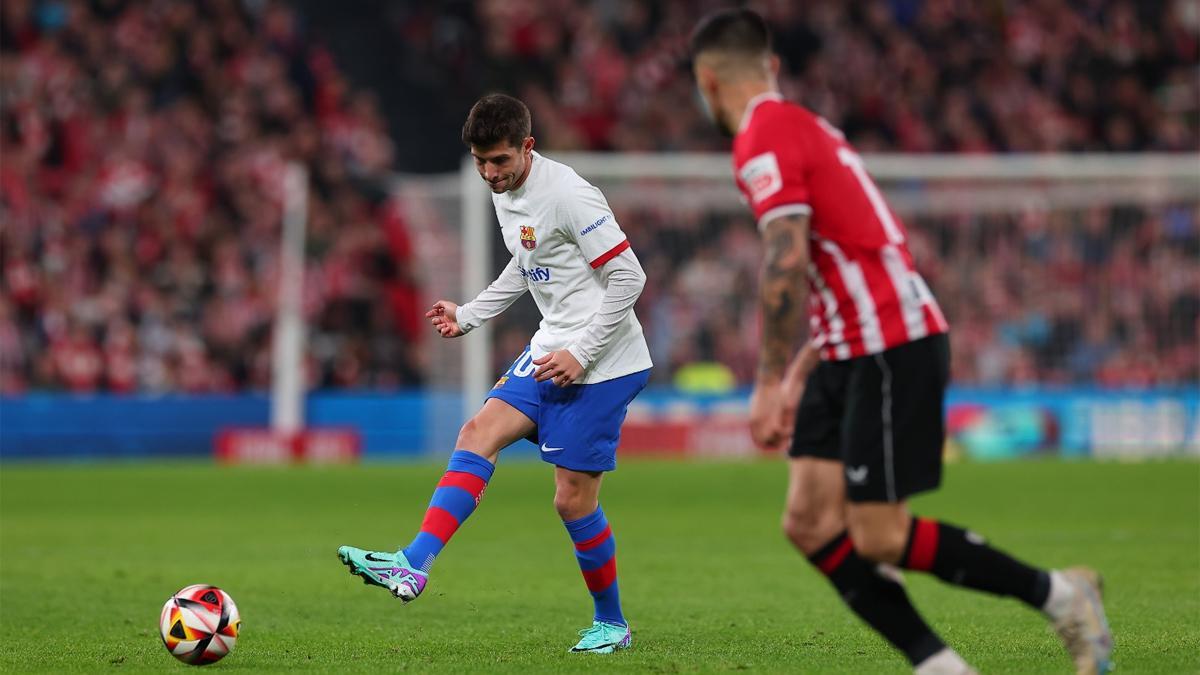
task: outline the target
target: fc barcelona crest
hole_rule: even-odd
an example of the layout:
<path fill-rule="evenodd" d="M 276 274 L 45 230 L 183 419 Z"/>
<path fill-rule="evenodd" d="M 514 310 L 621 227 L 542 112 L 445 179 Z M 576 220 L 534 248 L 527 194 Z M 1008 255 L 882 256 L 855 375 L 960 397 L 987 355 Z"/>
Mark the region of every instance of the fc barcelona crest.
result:
<path fill-rule="evenodd" d="M 531 251 L 535 249 L 537 244 L 534 229 L 532 226 L 520 226 L 520 237 L 522 246 L 527 250 Z"/>

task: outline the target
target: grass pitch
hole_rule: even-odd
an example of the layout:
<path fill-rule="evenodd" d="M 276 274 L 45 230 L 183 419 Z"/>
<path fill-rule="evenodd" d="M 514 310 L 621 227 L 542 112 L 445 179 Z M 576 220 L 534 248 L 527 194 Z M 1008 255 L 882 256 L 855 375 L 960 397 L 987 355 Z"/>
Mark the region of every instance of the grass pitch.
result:
<path fill-rule="evenodd" d="M 0 669 L 7 671 L 158 671 L 189 668 L 166 654 L 155 626 L 161 605 L 172 592 L 189 583 L 214 583 L 231 593 L 242 611 L 243 633 L 234 652 L 211 670 L 430 671 L 643 671 L 906 672 L 904 660 L 845 610 L 828 585 L 784 541 L 777 527 L 785 480 L 783 463 L 677 463 L 628 461 L 606 481 L 603 502 L 617 536 L 621 591 L 634 631 L 634 650 L 609 657 L 565 653 L 592 611 L 567 535 L 553 512 L 551 468 L 539 463 L 502 462 L 481 507 L 438 560 L 428 591 L 409 607 L 350 576 L 334 555 L 339 544 L 390 549 L 406 542 L 419 522 L 442 465 L 380 465 L 323 469 L 233 469 L 205 465 L 3 466 L 0 470 Z M 916 500 L 916 511 L 970 526 L 1016 556 L 1051 567 L 1086 561 L 1106 574 L 1119 673 L 1200 671 L 1200 463 L 1115 464 L 1032 462 L 950 466 L 943 491 Z M 1038 615 L 1013 602 L 955 589 L 918 574 L 908 574 L 908 588 L 933 626 L 983 673 L 1070 672 L 1069 661 Z"/>

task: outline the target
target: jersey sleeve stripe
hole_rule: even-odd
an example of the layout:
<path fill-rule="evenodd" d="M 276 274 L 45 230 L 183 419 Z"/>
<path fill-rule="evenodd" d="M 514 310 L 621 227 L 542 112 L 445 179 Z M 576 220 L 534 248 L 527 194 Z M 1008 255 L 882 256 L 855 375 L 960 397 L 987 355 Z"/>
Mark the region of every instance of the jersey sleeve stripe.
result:
<path fill-rule="evenodd" d="M 812 209 L 810 205 L 801 203 L 795 204 L 787 204 L 771 208 L 760 216 L 757 225 L 759 231 L 763 230 L 770 221 L 780 217 L 794 215 L 812 215 Z"/>
<path fill-rule="evenodd" d="M 630 248 L 630 242 L 626 239 L 592 261 L 590 265 L 593 269 L 597 269 L 624 251 Z"/>

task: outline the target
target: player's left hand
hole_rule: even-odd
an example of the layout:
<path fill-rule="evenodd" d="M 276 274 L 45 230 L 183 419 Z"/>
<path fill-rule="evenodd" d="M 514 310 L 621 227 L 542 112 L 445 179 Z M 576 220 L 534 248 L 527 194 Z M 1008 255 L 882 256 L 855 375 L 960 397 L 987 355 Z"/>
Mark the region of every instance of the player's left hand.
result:
<path fill-rule="evenodd" d="M 784 422 L 785 396 L 780 381 L 756 383 L 751 399 L 750 410 L 750 428 L 752 440 L 761 448 L 769 450 L 780 450 L 791 438 L 791 427 Z"/>
<path fill-rule="evenodd" d="M 534 364 L 540 366 L 534 374 L 535 380 L 539 382 L 551 379 L 557 386 L 564 387 L 572 384 L 583 375 L 584 370 L 582 366 L 570 352 L 566 349 L 551 352 L 533 361 Z"/>

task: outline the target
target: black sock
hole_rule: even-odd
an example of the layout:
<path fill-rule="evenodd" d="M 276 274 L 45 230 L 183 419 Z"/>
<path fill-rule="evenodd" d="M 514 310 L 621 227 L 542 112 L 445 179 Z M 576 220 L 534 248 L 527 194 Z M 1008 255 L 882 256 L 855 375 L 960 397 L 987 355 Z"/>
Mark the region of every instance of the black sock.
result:
<path fill-rule="evenodd" d="M 942 580 L 956 585 L 1019 599 L 1040 610 L 1048 598 L 1050 587 L 1049 574 L 1045 571 L 1029 566 L 990 546 L 980 536 L 957 527 L 929 519 L 913 517 L 908 541 L 901 565 L 908 569 L 930 572 Z"/>
<path fill-rule="evenodd" d="M 944 648 L 945 644 L 927 625 L 911 603 L 903 587 L 893 580 L 880 575 L 876 564 L 859 557 L 844 531 L 810 557 L 809 561 L 828 577 L 845 602 L 857 615 L 895 647 L 904 653 L 914 666 Z"/>

